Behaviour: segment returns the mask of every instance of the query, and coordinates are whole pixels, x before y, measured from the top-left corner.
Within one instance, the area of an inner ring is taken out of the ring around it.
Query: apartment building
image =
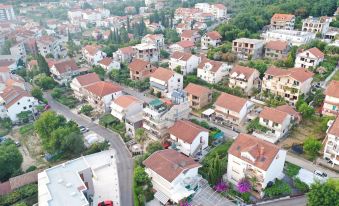
[[[181,153],[170,149],[158,151],[152,154],[145,160],[142,162],[145,166],[145,170],[148,175],[152,180],[153,189],[156,191],[154,195],[155,199],[156,199],[164,205],[168,203],[172,205],[177,205],[182,200],[194,194],[195,192],[194,188],[198,188],[201,177],[198,173],[198,169],[202,166],[199,163]]]
[[[189,83],[185,88],[184,90],[187,94],[188,99],[190,106],[192,109],[199,110],[203,108],[212,103],[212,96],[213,92],[209,88],[199,85],[191,83]]]
[[[331,21],[332,23],[332,18],[327,16],[317,17],[309,16],[309,17],[303,20],[302,23],[303,23],[302,27],[302,31],[305,31],[315,33],[319,33],[322,35],[328,32],[330,25]]]
[[[79,75],[83,70],[78,67],[74,59],[65,59],[67,60],[63,60],[53,63],[53,64],[50,69],[51,74],[54,80],[60,84],[66,84],[71,81],[73,77]]]
[[[293,46],[299,46],[303,44],[307,44],[308,43],[316,38],[316,34],[311,32],[294,30],[278,29],[274,29],[276,30],[269,30],[264,33],[261,35],[263,39],[267,42],[268,41],[277,40],[286,41]]]
[[[154,94],[161,93],[161,96],[169,98],[171,98],[173,92],[176,91],[181,91],[183,88],[183,76],[171,70],[163,68],[159,67],[161,68],[156,69],[150,76],[150,88],[153,89]]]
[[[15,56],[22,59],[24,61],[26,61],[27,55],[27,54],[24,42],[22,41],[23,42],[19,42],[10,47],[10,52],[12,56]]]
[[[165,42],[163,34],[148,34],[146,35],[142,38],[141,43],[148,44],[152,44],[156,46],[159,51],[160,51],[160,50],[165,48]]]
[[[275,179],[282,179],[284,176],[283,172],[283,168],[285,163],[286,155],[286,151],[281,149],[277,146],[273,144],[263,140],[257,138],[251,135],[245,134],[239,134],[233,143],[228,151],[227,174],[227,180],[236,185],[242,178],[253,179],[257,180],[252,184],[252,194],[256,194],[259,198],[264,196],[264,190],[267,186],[270,181],[274,183]]]
[[[294,106],[298,99],[301,94],[306,94],[310,91],[311,87],[311,83],[313,79],[314,74],[306,69],[302,68],[282,69],[275,67],[270,67],[265,73],[262,82],[262,91],[271,93],[283,97],[290,105]]]
[[[221,4],[217,4],[201,3],[197,3],[196,5],[195,3],[195,8],[200,10],[201,11],[205,13],[209,13],[213,14],[214,18],[219,19],[223,19],[227,17],[227,9],[225,5]]]
[[[207,129],[195,124],[188,120],[178,120],[173,126],[169,128],[171,147],[172,148],[186,155],[187,156],[195,157],[198,152],[200,152],[207,147],[208,147],[209,132]]]
[[[277,13],[272,16],[271,21],[270,27],[273,29],[278,29],[293,30],[294,28],[295,20],[295,16],[291,14],[283,14]]]
[[[150,138],[154,140],[161,140],[164,138],[168,137],[168,128],[172,126],[178,120],[183,119],[187,119],[191,110],[188,103],[187,98],[184,93],[180,94],[175,97],[172,97],[172,102],[165,102],[159,99],[156,99],[150,102],[143,110],[143,127]]]
[[[158,62],[160,57],[160,53],[158,49],[154,44],[142,43],[143,44],[139,44],[132,47],[134,51],[135,58],[150,62]]]
[[[242,98],[232,95],[225,93],[221,93],[221,94],[216,101],[214,105],[215,107],[215,120],[220,122],[224,124],[234,125],[238,125],[244,122],[246,118],[246,116],[250,111],[253,105],[251,102],[243,98]]]
[[[198,66],[197,73],[197,77],[211,84],[214,84],[220,82],[224,77],[228,75],[232,67],[233,66],[225,62],[214,61],[212,60],[205,59],[201,61],[201,62]]]
[[[278,60],[285,59],[287,56],[290,49],[290,46],[288,42],[287,41],[275,40],[270,40],[272,41],[268,41],[265,45],[265,55],[264,57],[269,59]]]
[[[210,31],[212,32],[208,32],[202,37],[201,42],[201,48],[202,50],[206,50],[210,47],[216,47],[220,45],[222,40],[222,36],[216,31]]]
[[[155,71],[156,69],[151,63],[140,59],[134,59],[128,66],[129,71],[130,69],[130,79],[135,80],[143,80],[148,77],[149,77],[151,73]]]
[[[12,5],[0,4],[0,21],[8,21],[15,20],[16,18],[16,14],[15,16],[14,10]]]
[[[76,77],[71,81],[70,86],[73,91],[75,97],[80,100],[84,100],[85,96],[84,95],[84,87],[88,86],[90,85],[101,81],[99,76],[95,73],[90,73],[86,74],[79,76]]]
[[[307,69],[311,67],[315,69],[324,59],[325,56],[324,53],[317,48],[315,47],[308,49],[297,54],[296,56],[295,63],[295,67],[298,68],[307,68]]]
[[[133,96],[129,95],[122,95],[113,100],[110,106],[112,115],[117,118],[121,121],[123,121],[130,116],[134,115],[138,113],[142,112],[143,108],[143,102],[137,98]]]
[[[130,63],[132,60],[135,53],[134,52],[133,48],[131,47],[123,47],[125,48],[120,48],[115,52],[113,54],[113,58],[114,60],[119,62],[122,63]]]
[[[326,89],[325,94],[324,104],[322,110],[322,114],[326,115],[333,116],[339,115],[339,81],[336,81],[332,80],[329,85]]]
[[[253,68],[236,65],[231,71],[229,77],[229,87],[234,88],[236,87],[241,88],[244,93],[248,95],[251,95],[254,89],[258,89],[260,84],[260,80],[259,76],[260,74],[257,70]]]
[[[42,56],[46,57],[47,54],[53,54],[51,55],[55,58],[59,58],[61,51],[60,41],[56,38],[51,36],[43,35],[45,36],[42,36],[36,40],[36,44],[38,49],[38,51]]]
[[[199,30],[185,30],[181,33],[180,38],[181,36],[181,41],[190,41],[194,43],[195,44],[200,41],[201,37],[201,36],[198,31]]]
[[[336,164],[338,167],[339,163],[339,116],[337,116],[335,120],[330,120],[328,123],[327,135],[323,142],[324,145],[325,143],[324,152],[324,156],[323,154],[324,159],[327,159],[332,161],[332,166],[333,168]]]
[[[174,69],[180,68],[181,74],[186,75],[190,73],[193,73],[195,69],[197,69],[198,66],[200,62],[200,57],[197,56],[189,53],[182,52],[176,51],[178,52],[174,52],[170,57],[169,68],[172,70],[176,70]]]
[[[260,58],[263,54],[265,41],[257,39],[241,38],[233,40],[232,45],[232,51],[236,53],[237,53],[238,58],[243,60],[254,59]]]

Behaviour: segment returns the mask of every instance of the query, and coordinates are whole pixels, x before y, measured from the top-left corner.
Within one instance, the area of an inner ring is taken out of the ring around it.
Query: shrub
[[[298,178],[294,178],[293,183],[294,186],[299,190],[304,193],[308,192],[309,190],[309,186],[304,182],[303,182]]]
[[[322,143],[318,140],[313,137],[308,137],[305,141],[303,147],[304,151],[313,159],[317,156],[322,146]]]
[[[266,196],[270,198],[276,197],[283,196],[291,194],[291,189],[289,185],[281,180],[276,180],[274,184],[270,187],[267,187],[264,189],[265,195]]]
[[[25,172],[27,173],[33,171],[37,169],[37,167],[33,165],[32,165],[28,168],[27,168]]]
[[[251,185],[250,181],[249,181],[246,179],[241,179],[237,184],[237,190],[241,193],[245,193],[250,191],[251,189]]]
[[[286,161],[285,166],[286,166],[285,173],[287,176],[291,177],[291,178],[295,176],[299,173],[300,167],[291,163],[287,162]]]
[[[87,116],[89,116],[94,109],[91,105],[83,105],[80,110],[80,113],[82,113]]]
[[[19,188],[8,194],[0,197],[0,205],[12,205],[23,199],[30,197],[34,195],[37,195],[38,191],[38,185],[36,184],[29,184]]]

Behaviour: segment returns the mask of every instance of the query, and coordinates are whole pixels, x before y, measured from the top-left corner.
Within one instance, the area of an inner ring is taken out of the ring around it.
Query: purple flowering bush
[[[181,200],[179,206],[193,206],[185,200],[182,201]]]
[[[227,183],[223,181],[221,181],[214,186],[214,190],[217,192],[224,192],[228,190],[229,188]]]
[[[251,183],[246,179],[241,179],[237,184],[237,190],[241,193],[245,193],[250,191],[251,189]]]

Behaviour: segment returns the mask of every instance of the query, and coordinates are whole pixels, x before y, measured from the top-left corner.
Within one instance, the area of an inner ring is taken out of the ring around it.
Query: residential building
[[[84,87],[83,89],[86,100],[93,108],[100,112],[108,112],[110,108],[111,102],[120,96],[122,96],[122,89],[119,85],[112,83],[111,82],[99,81]]]
[[[115,52],[113,54],[113,58],[114,60],[119,62],[122,63],[130,63],[132,60],[134,55],[134,51],[132,47],[123,47],[125,48],[120,48]]]
[[[219,82],[227,75],[228,75],[232,67],[232,65],[230,65],[224,62],[215,61],[206,59],[204,60],[202,60],[200,64],[198,66],[197,73],[197,77],[211,84],[214,84]]]
[[[172,126],[177,120],[184,119],[188,119],[189,114],[191,110],[190,109],[189,104],[186,97],[184,93],[178,93],[172,96],[172,102],[165,102],[159,99],[156,99],[150,102],[143,110],[143,127],[150,138],[154,140],[162,140],[168,136],[168,128]]]
[[[153,44],[141,43],[143,44],[139,44],[132,47],[134,51],[135,58],[144,60],[145,61],[154,62],[158,62],[160,57],[160,53],[157,47]]]
[[[296,56],[295,63],[295,67],[298,68],[307,68],[307,69],[311,67],[315,69],[324,59],[325,56],[324,53],[317,48],[315,47],[308,49],[297,54]]]
[[[227,172],[227,178],[231,183],[236,184],[243,178],[252,179],[256,179],[256,181],[252,186],[252,190],[256,196],[260,198],[264,196],[264,190],[271,181],[272,183],[277,179],[281,179],[284,177],[283,170],[285,162],[286,156],[286,151],[281,149],[277,146],[273,144],[257,138],[251,135],[245,134],[239,134],[233,143],[228,151]]]
[[[42,36],[36,40],[36,44],[38,49],[38,51],[42,56],[46,57],[47,54],[51,54],[54,58],[59,58],[61,51],[60,41],[56,38],[51,36],[43,35],[45,36]]]
[[[309,17],[303,20],[302,23],[302,31],[305,31],[315,33],[319,33],[322,35],[326,33],[329,29],[332,18],[330,17],[325,16],[319,17],[315,17],[309,16]]]
[[[140,112],[133,115],[125,117],[125,123],[126,135],[133,138],[135,137],[136,130],[143,127],[143,114],[144,113]]]
[[[227,16],[227,9],[225,5],[223,4],[212,4],[211,7],[211,12],[217,20],[218,19],[225,19]]]
[[[295,20],[295,16],[291,14],[283,14],[277,13],[273,15],[271,19],[271,23],[270,25],[272,29],[276,29],[293,30],[294,28]]]
[[[275,40],[270,40],[272,41],[268,41],[265,45],[265,58],[276,60],[278,60],[285,59],[287,56],[290,49],[289,43],[287,41]]]
[[[197,47],[195,45],[194,42],[188,41],[181,41],[176,43],[175,43],[169,46],[169,48],[171,51],[173,53],[177,51],[181,52],[192,53],[190,52]]]
[[[101,81],[99,76],[95,73],[89,73],[79,76],[75,77],[70,84],[70,88],[73,90],[74,94],[75,97],[80,100],[84,100],[85,96],[84,93],[84,87],[88,86],[90,85]]]
[[[38,104],[38,100],[33,97],[24,89],[20,87],[16,86],[11,86],[9,85],[5,87],[0,94],[0,117],[2,118],[6,117],[10,118],[12,122],[17,122],[21,119],[18,118],[18,114],[22,112],[31,112],[32,115],[36,112],[35,108]]]
[[[322,114],[331,116],[335,116],[339,115],[339,81],[332,80],[329,85],[326,89],[325,94],[324,104],[322,110]]]
[[[108,55],[102,51],[101,50],[101,46],[95,45],[86,45],[82,50],[82,54],[84,59],[89,63],[93,65],[96,65],[100,61]]]
[[[212,96],[213,92],[209,88],[199,85],[191,83],[189,83],[184,90],[187,94],[188,100],[192,109],[199,110],[203,108],[212,103]]]
[[[236,65],[231,71],[229,77],[229,87],[234,88],[238,87],[239,88],[247,95],[251,95],[252,94],[254,89],[258,89],[260,84],[260,80],[259,76],[260,74],[257,70],[253,68]]]
[[[208,146],[209,133],[208,129],[202,127],[196,124],[195,124],[188,120],[178,120],[173,126],[169,128],[170,139],[171,143],[171,147],[176,150],[179,151],[187,156],[195,157],[198,152],[200,152]]]
[[[143,102],[135,97],[134,97],[130,95],[122,95],[124,96],[120,96],[113,100],[110,106],[112,115],[117,118],[121,121],[123,121],[128,117],[138,113],[142,112],[143,108]]]
[[[232,51],[236,53],[237,53],[238,58],[245,60],[250,59],[256,59],[261,57],[263,53],[264,47],[265,42],[263,40],[255,39],[243,38],[239,38],[241,39],[237,39],[233,40],[232,45]]]
[[[164,150],[158,151],[152,154],[145,160],[143,162],[146,172],[152,180],[153,189],[156,191],[154,195],[155,199],[159,200],[164,205],[169,201],[177,205],[181,200],[186,198],[195,193],[194,188],[198,187],[199,180],[202,179],[198,173],[198,169],[202,166],[191,158],[184,155],[174,150],[168,149]]]
[[[216,31],[210,31],[212,32],[208,32],[202,37],[201,42],[201,48],[202,50],[206,50],[210,47],[216,47],[220,45],[222,40],[222,36]]]
[[[148,44],[152,44],[156,46],[159,51],[160,51],[160,50],[165,48],[165,42],[163,34],[148,34],[146,35],[142,38],[141,43]]]
[[[274,30],[269,30],[264,33],[261,35],[265,41],[278,40],[285,41],[289,42],[292,46],[300,46],[300,45],[309,43],[311,41],[316,38],[316,37],[315,33],[309,32],[300,31],[296,30],[276,29]]]
[[[190,41],[194,43],[195,44],[200,41],[201,37],[201,36],[197,30],[184,30],[181,34],[181,41]]]
[[[328,122],[328,126],[329,126],[326,133],[327,133],[326,137],[323,142],[323,144],[325,144],[323,157],[332,161],[332,167],[337,166],[339,165],[339,116],[337,116],[335,120],[331,120]]]
[[[80,157],[46,169],[38,174],[38,204],[42,206],[53,205],[80,205],[84,206],[97,205],[104,201],[109,200],[113,201],[113,205],[120,205],[120,194],[117,167],[116,152],[113,150],[107,150],[97,153]]]
[[[54,80],[60,84],[65,84],[71,81],[71,79],[75,76],[79,75],[83,70],[78,67],[74,59],[65,59],[67,60],[62,60],[54,63],[50,69],[51,74]]]
[[[275,67],[270,67],[265,73],[263,78],[261,87],[263,92],[267,92],[283,97],[290,105],[294,106],[298,99],[301,94],[306,94],[310,91],[311,87],[311,83],[313,79],[314,74],[306,69],[302,68],[282,69]]]
[[[219,121],[224,124],[234,125],[238,125],[244,122],[246,118],[246,116],[250,111],[253,106],[253,103],[243,98],[232,95],[225,93],[221,93],[221,94],[218,98],[215,103],[215,112],[216,120]]]
[[[100,66],[107,71],[115,70],[119,70],[121,67],[120,62],[116,61],[115,62],[112,58],[108,57],[103,58],[102,60],[98,61],[98,65]]]
[[[27,55],[27,54],[24,42],[22,41],[23,42],[19,42],[10,47],[10,52],[12,56],[15,56],[22,59],[24,61],[26,61]]]
[[[200,58],[197,56],[190,53],[180,52],[179,51],[172,53],[172,55],[170,57],[169,68],[173,70],[179,68],[181,72],[181,74],[186,75],[190,73],[193,73],[195,69],[197,69],[198,66],[200,62]]]
[[[155,71],[156,68],[155,67],[150,64],[152,63],[139,59],[134,59],[128,66],[129,71],[130,69],[130,78],[133,80],[142,80],[150,76],[151,73]]]
[[[259,138],[272,143],[276,143],[279,139],[287,135],[288,132],[293,125],[294,124],[294,120],[293,116],[288,113],[289,112],[282,111],[277,108],[272,108],[266,107],[260,112],[259,117],[259,124],[265,128],[267,128],[262,131],[260,130],[253,131],[253,135]]]
[[[170,98],[173,92],[177,90],[178,91],[182,90],[183,88],[183,76],[171,70],[163,68],[159,67],[161,68],[156,69],[150,76],[150,88],[154,90],[153,91],[156,95],[159,91],[160,92],[162,96]]]
[[[0,21],[11,21],[16,19],[16,18],[13,7],[12,5],[0,4]]]

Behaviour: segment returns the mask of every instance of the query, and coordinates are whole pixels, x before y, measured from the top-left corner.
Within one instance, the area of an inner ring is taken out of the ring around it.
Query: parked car
[[[316,171],[315,169],[314,174],[318,179],[322,179],[327,178],[327,174],[324,172],[317,170]]]
[[[83,126],[79,126],[80,132],[85,133],[89,131],[89,129]]]
[[[3,136],[4,137],[0,137],[0,143],[1,143],[7,140],[7,137]]]
[[[46,104],[44,108],[44,110],[49,110],[50,109],[50,105]]]
[[[98,202],[98,206],[114,206],[113,201],[109,200],[104,200],[106,201],[103,201],[99,203]]]
[[[20,145],[22,144],[18,141],[15,141],[15,145],[18,147],[22,146]]]

